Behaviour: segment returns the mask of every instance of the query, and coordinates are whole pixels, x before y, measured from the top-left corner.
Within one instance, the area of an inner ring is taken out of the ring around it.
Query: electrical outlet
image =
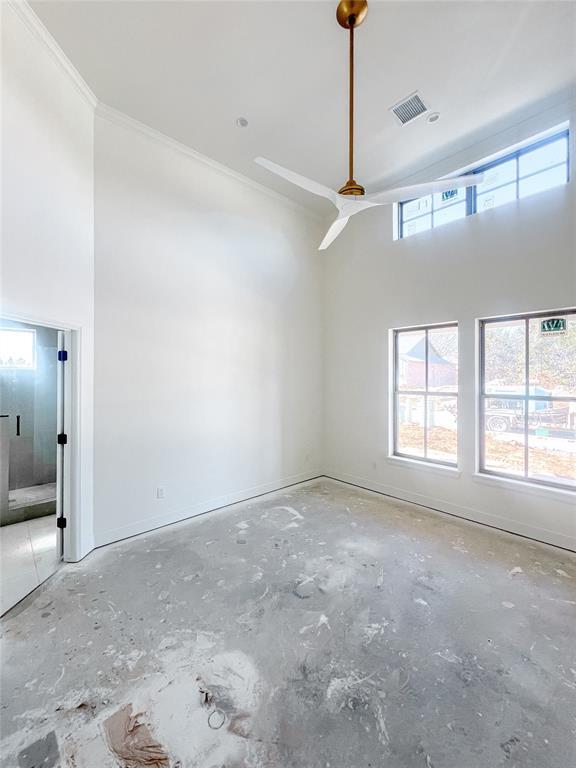
[[[159,499],[164,499],[165,497],[165,488],[161,486],[156,488],[156,498]]]

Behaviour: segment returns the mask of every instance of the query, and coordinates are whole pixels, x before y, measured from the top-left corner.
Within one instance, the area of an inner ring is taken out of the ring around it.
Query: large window
[[[394,357],[393,452],[396,456],[412,458],[442,464],[457,465],[458,363],[458,330],[455,324],[406,329],[394,331]]]
[[[534,142],[518,150],[508,153],[494,161],[479,165],[467,173],[485,173],[482,184],[465,189],[452,190],[401,203],[398,207],[399,217],[399,237],[404,238],[498,206],[567,183],[569,176],[568,129],[550,136]]]
[[[485,320],[480,323],[481,384],[480,407],[480,472],[521,479],[540,484],[576,488],[576,309],[568,311],[541,313]]]

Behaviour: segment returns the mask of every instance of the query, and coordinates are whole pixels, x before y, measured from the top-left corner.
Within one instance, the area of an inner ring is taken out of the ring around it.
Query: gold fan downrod
[[[353,168],[354,158],[354,29],[362,23],[366,16],[368,8],[367,0],[341,0],[337,9],[337,20],[342,27],[349,30],[349,179],[339,191],[340,195],[364,195],[366,190],[354,180],[354,172]]]

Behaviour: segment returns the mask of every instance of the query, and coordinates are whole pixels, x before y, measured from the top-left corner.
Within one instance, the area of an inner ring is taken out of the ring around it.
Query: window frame
[[[511,480],[541,487],[558,489],[571,493],[576,493],[576,487],[565,483],[529,477],[529,432],[530,402],[576,402],[576,396],[530,395],[530,320],[558,316],[576,315],[576,307],[556,310],[514,314],[480,319],[478,323],[479,342],[478,347],[479,352],[478,407],[478,453],[477,472],[481,475]],[[485,384],[485,327],[492,323],[499,323],[524,320],[524,395],[499,392],[486,393]],[[521,402],[523,407],[524,465],[523,474],[518,474],[485,468],[486,451],[485,402],[491,399],[512,400]]]
[[[457,470],[459,466],[459,368],[460,347],[459,328],[458,322],[441,323],[392,329],[393,337],[393,376],[392,399],[392,446],[391,457],[420,462],[427,465],[437,465]],[[428,397],[454,397],[457,405],[456,428],[457,445],[455,462],[404,453],[398,450],[398,400],[400,395],[415,395],[424,398],[424,453],[427,454],[428,422]],[[428,332],[431,330],[456,328],[458,335],[458,376],[456,392],[434,391],[430,392],[428,388],[429,377],[428,354]],[[398,338],[401,333],[424,331],[425,355],[425,390],[400,390],[398,386],[399,372]]]
[[[512,160],[516,160],[516,172],[514,180],[494,187],[491,192],[506,186],[515,184],[515,201],[522,199],[519,195],[520,181],[537,175],[554,168],[566,165],[566,183],[570,182],[570,128],[566,127],[559,131],[528,144],[513,151],[508,152],[493,160],[471,168],[461,175],[472,175],[482,173]],[[566,161],[561,162],[542,170],[519,177],[519,159],[523,156],[565,137],[567,141],[567,150]],[[464,218],[483,211],[478,211],[477,204],[477,186],[466,187],[466,210]],[[405,221],[403,213],[405,205],[419,198],[414,198],[399,202],[397,208],[397,225],[398,239],[406,239],[404,232]],[[431,215],[431,225],[429,231],[434,230],[434,195],[432,194],[432,203],[430,212],[411,218],[410,222],[427,215]],[[451,206],[444,206],[441,210]]]

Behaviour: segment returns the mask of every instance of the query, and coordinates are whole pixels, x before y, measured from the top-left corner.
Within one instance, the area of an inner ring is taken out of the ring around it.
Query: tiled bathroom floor
[[[29,505],[47,501],[51,501],[56,499],[56,483],[44,483],[44,484],[10,490],[9,495],[9,505],[10,509]]]
[[[7,526],[0,527],[0,614],[2,614],[50,576],[58,568],[57,549],[57,531],[55,514]]]

